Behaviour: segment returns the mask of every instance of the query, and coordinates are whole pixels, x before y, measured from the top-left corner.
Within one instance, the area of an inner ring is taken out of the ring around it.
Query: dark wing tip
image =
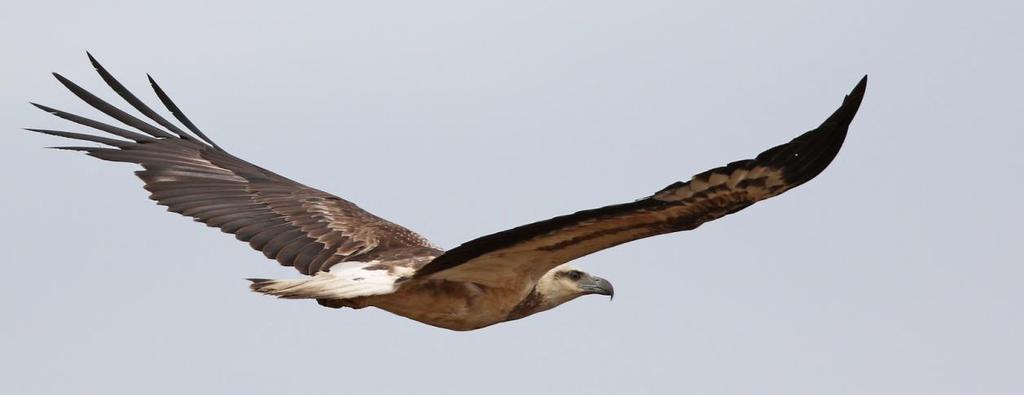
[[[857,112],[865,94],[867,81],[866,74],[845,98],[841,106],[832,114],[816,129],[809,131],[787,143],[768,150],[759,155],[754,162],[781,168],[785,179],[790,184],[790,188],[803,184],[821,173],[833,160],[838,154],[847,134],[849,126]]]
[[[844,123],[848,126],[851,121],[858,110],[865,94],[868,76],[864,75],[857,84],[845,98],[843,104],[832,116],[841,115],[836,121]]]
[[[218,150],[225,151],[204,134],[181,110],[170,98],[149,73],[147,73],[147,78],[151,86],[159,99],[172,114],[177,119],[198,137],[202,140]]]
[[[101,76],[105,81],[109,79],[113,79],[113,77],[98,61],[92,54],[87,51],[86,53],[89,60],[94,69],[95,70],[100,73]]]
[[[95,147],[73,146],[49,146],[45,149],[65,150],[72,151],[91,152],[100,148]]]
[[[132,143],[120,140],[86,134],[57,130],[34,128],[23,128],[23,130],[49,135],[79,140],[90,141],[120,148],[127,148],[133,145]]]
[[[52,72],[51,74],[63,84],[66,84],[70,83],[70,80],[69,80],[58,73],[56,72]]]
[[[48,113],[49,113],[53,114],[57,112],[57,110],[50,107],[33,102],[28,103],[35,107]]]

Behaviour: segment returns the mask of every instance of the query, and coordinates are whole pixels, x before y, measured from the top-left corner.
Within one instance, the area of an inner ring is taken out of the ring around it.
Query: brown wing
[[[109,86],[137,110],[165,128],[161,129],[118,109],[58,74],[54,74],[61,83],[93,107],[144,134],[95,121],[38,104],[34,105],[59,117],[121,137],[127,140],[52,130],[28,129],[36,132],[101,143],[111,147],[59,147],[55,148],[83,151],[100,159],[140,164],[144,169],[135,173],[144,181],[151,198],[168,209],[229,233],[286,266],[293,266],[305,275],[325,270],[339,261],[371,259],[384,252],[404,251],[432,256],[440,253],[429,241],[407,229],[366,212],[352,203],[338,197],[301,184],[249,163],[226,152],[214,144],[186,117],[150,77],[151,83],[158,96],[176,118],[199,138],[194,137],[163,118],[143,103],[116,80],[90,55],[93,65]]]
[[[419,270],[417,276],[473,282],[495,286],[513,286],[529,279],[536,279],[554,267],[586,255],[630,241],[661,234],[693,229],[704,223],[740,210],[756,202],[782,193],[806,182],[824,170],[837,154],[846,136],[848,127],[859,107],[866,88],[866,76],[846,98],[840,108],[818,127],[785,144],[769,149],[753,159],[740,161],[696,175],[689,182],[677,182],[648,197],[634,202],[583,211],[534,223],[475,239],[448,251]]]

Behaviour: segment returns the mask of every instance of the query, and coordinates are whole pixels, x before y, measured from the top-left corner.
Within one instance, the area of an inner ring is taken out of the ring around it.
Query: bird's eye
[[[569,272],[569,278],[574,281],[576,281],[580,280],[582,276],[582,272],[573,270],[575,271],[573,271]]]

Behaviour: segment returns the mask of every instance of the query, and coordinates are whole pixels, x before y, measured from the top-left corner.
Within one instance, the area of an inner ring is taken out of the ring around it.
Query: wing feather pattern
[[[430,242],[412,231],[378,217],[337,196],[303,185],[231,155],[216,145],[187,118],[150,76],[149,81],[163,104],[193,135],[178,127],[158,114],[130,92],[90,55],[89,59],[103,80],[125,101],[160,127],[122,111],[58,74],[54,73],[59,82],[91,106],[137,131],[129,130],[38,104],[33,105],[58,117],[111,134],[125,140],[79,133],[44,129],[26,129],[34,132],[103,144],[110,147],[54,147],[61,149],[83,151],[91,156],[105,160],[135,163],[144,168],[136,173],[144,182],[151,199],[175,212],[230,233],[285,266],[293,266],[303,274],[315,274],[343,261],[375,259],[383,254],[437,255],[441,253]]]
[[[676,182],[648,197],[634,202],[588,210],[533,223],[475,239],[446,252],[419,270],[417,276],[479,283],[494,286],[513,286],[529,279],[536,279],[554,267],[586,255],[630,241],[662,234],[693,229],[704,223],[738,211],[756,202],[782,193],[808,181],[823,171],[837,155],[864,95],[867,79],[866,75],[845,99],[840,108],[818,127],[784,144],[771,148],[752,159],[738,161],[697,175],[687,182]]]

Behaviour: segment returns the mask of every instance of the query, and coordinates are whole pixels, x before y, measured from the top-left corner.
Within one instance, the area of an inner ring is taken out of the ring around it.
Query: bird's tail
[[[254,278],[246,279],[252,282],[250,289],[255,292],[286,298],[302,298],[301,293],[299,289],[304,283],[303,279],[289,279],[285,280]]]
[[[387,275],[385,271],[370,272],[359,276],[351,276],[340,273],[321,272],[309,277],[294,279],[247,279],[253,283],[249,287],[256,292],[288,299],[348,299],[360,297],[392,293],[397,289],[396,278]]]
[[[256,292],[289,299],[339,298],[338,289],[344,287],[337,278],[325,273],[310,277],[294,279],[247,279],[252,282],[250,289]]]

